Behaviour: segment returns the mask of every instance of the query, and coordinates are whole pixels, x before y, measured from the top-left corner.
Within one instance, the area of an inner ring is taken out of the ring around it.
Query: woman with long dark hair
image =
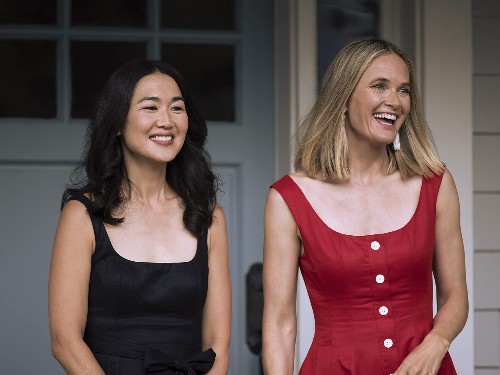
[[[161,61],[138,60],[122,66],[110,77],[103,90],[87,133],[87,143],[81,165],[75,170],[74,183],[63,195],[61,215],[54,242],[49,281],[49,315],[53,354],[68,374],[145,374],[159,371],[163,374],[227,374],[231,301],[226,223],[223,211],[216,203],[217,179],[211,169],[209,156],[205,149],[207,126],[182,78],[174,68]]]

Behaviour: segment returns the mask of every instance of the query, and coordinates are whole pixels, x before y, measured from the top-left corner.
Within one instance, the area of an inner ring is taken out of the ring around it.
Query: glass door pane
[[[0,59],[0,72],[2,72],[2,82],[3,90],[0,90],[0,117],[48,118],[56,118],[56,42],[39,40],[0,40],[0,51],[2,51],[2,59]]]
[[[105,83],[111,74],[120,66],[130,61],[137,59],[146,57],[146,42],[102,42],[72,41],[71,46],[72,88],[72,99],[71,118],[88,118],[92,110]]]
[[[189,85],[204,117],[208,120],[234,122],[236,117],[235,102],[235,45],[162,43],[161,59],[175,67],[182,74]]]
[[[138,1],[134,0],[73,0],[71,11],[71,24],[74,26],[84,26],[125,27],[143,27],[147,26],[147,18],[146,20],[147,10],[146,1],[142,0]]]
[[[55,25],[56,23],[57,12],[56,7],[56,0],[25,0],[21,1],[15,0],[2,0],[0,3],[0,24],[13,24],[17,25],[21,24],[42,25]]]
[[[160,6],[160,20],[162,28],[181,29],[195,29],[218,30],[234,30],[236,25],[235,18],[235,0],[185,0],[181,1],[175,0],[162,0]]]

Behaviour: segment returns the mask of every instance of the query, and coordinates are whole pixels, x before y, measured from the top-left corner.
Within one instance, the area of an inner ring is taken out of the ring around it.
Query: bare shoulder
[[[268,192],[266,201],[265,210],[265,216],[271,213],[273,216],[280,212],[285,211],[289,211],[288,206],[280,192],[276,188],[271,187]]]
[[[211,227],[223,225],[224,227],[226,223],[226,219],[224,210],[221,206],[217,204],[213,212],[213,218],[212,225]]]
[[[222,207],[217,204],[213,212],[213,218],[212,223],[208,231],[208,236],[207,240],[209,248],[210,253],[212,249],[221,247],[225,249],[227,248],[227,228],[226,219],[224,211]]]
[[[61,213],[60,222],[64,224],[74,225],[81,226],[81,229],[92,229],[92,226],[89,213],[85,205],[79,201],[75,200],[70,200],[65,204]]]
[[[448,169],[444,169],[442,181],[439,190],[438,197],[438,201],[453,199],[458,196],[457,189],[454,179],[451,173]]]
[[[269,191],[267,196],[264,214],[264,225],[265,233],[275,231],[278,236],[281,232],[281,236],[288,230],[296,234],[296,225],[295,220],[288,204],[278,190],[271,188]]]
[[[443,175],[442,181],[439,190],[437,200],[437,216],[440,217],[444,216],[449,217],[453,217],[458,218],[460,214],[460,206],[458,193],[457,188],[452,175],[447,168]]]
[[[441,185],[444,189],[448,189],[453,188],[451,189],[456,189],[454,179],[451,173],[448,169],[445,169],[443,173],[443,176]]]
[[[77,200],[70,200],[65,205],[61,213],[56,234],[56,244],[61,242],[66,243],[66,241],[78,243],[84,243],[91,244],[93,249],[95,242],[94,233],[90,216],[85,205]]]
[[[85,205],[79,201],[77,200],[72,199],[67,202],[64,206],[62,212],[62,214],[66,214],[67,215],[80,217],[81,216],[85,217],[89,217],[89,214]]]

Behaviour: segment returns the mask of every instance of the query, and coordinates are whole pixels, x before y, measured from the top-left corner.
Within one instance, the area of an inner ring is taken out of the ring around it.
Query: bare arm
[[[468,314],[468,295],[466,281],[464,248],[460,226],[460,211],[457,191],[451,174],[446,171],[438,197],[436,231],[436,244],[434,258],[434,275],[436,280],[438,312],[434,321],[434,327],[430,334],[435,334],[451,343],[464,327]]]
[[[440,366],[441,362],[451,343],[464,327],[468,314],[468,297],[466,281],[464,248],[460,225],[460,211],[458,194],[451,174],[446,169],[440,188],[437,202],[435,248],[434,253],[434,275],[436,283],[438,312],[434,320],[434,326],[424,340],[405,360],[395,375],[406,374],[436,374]]]
[[[263,274],[264,298],[263,329],[263,361],[264,373],[268,375],[293,375],[296,332],[296,304],[298,261],[301,247],[301,242],[297,234],[297,229],[295,221],[287,205],[279,193],[275,189],[270,189],[267,199],[264,218],[264,251]]]
[[[49,283],[49,318],[52,352],[67,374],[105,375],[90,350],[83,340],[87,314],[88,289],[91,264],[91,258],[95,244],[92,225],[85,206],[78,201],[69,201],[62,211],[55,237],[50,268]]]
[[[220,207],[216,207],[214,214],[214,220],[209,232],[208,242],[209,267],[208,292],[203,313],[203,349],[212,348],[216,354],[216,359],[214,365],[208,374],[213,375],[223,375],[227,374],[229,363],[229,351],[231,315],[231,292],[229,268],[228,245],[226,223],[224,212]]]

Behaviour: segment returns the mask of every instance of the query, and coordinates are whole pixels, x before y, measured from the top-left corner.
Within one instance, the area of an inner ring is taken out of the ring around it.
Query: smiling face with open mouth
[[[124,158],[128,164],[134,160],[138,162],[147,160],[162,163],[169,162],[175,158],[184,144],[188,128],[188,118],[184,101],[179,88],[175,80],[166,74],[158,73],[153,73],[142,78],[136,85],[131,101],[129,110],[125,124],[121,133]]]
[[[346,130],[350,144],[358,142],[366,142],[378,146],[384,146],[393,142],[398,131],[404,122],[410,110],[410,88],[408,68],[403,60],[393,53],[380,56],[374,59],[371,65],[365,70],[348,101],[346,119]]]

